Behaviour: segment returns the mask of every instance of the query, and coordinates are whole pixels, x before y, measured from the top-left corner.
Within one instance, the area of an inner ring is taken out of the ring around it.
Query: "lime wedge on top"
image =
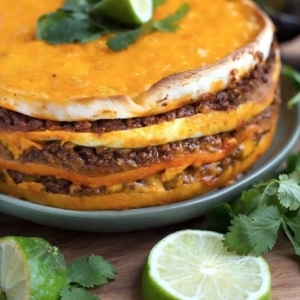
[[[0,238],[0,299],[15,300],[58,300],[60,297],[60,292],[63,286],[67,285],[67,269],[65,261],[62,255],[56,247],[51,246],[48,242],[40,238],[9,237]]]
[[[143,280],[143,294],[144,300],[231,300],[266,300],[270,299],[271,279],[269,268],[267,263],[262,257],[246,256],[239,256],[234,253],[230,253],[224,248],[222,243],[223,235],[214,232],[195,230],[185,230],[171,234],[159,242],[151,251],[144,269]]]
[[[152,18],[153,12],[153,0],[103,0],[93,8],[93,12],[113,20],[119,23],[130,25],[140,25],[147,22]]]

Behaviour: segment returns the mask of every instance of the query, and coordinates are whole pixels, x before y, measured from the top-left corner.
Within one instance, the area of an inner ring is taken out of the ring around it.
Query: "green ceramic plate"
[[[300,133],[300,110],[298,106],[289,111],[286,107],[285,103],[283,103],[280,114],[278,128],[273,142],[270,148],[247,174],[241,176],[237,182],[230,186],[183,202],[149,208],[131,210],[118,212],[114,211],[109,211],[81,212],[47,207],[20,200],[0,194],[0,211],[15,216],[35,222],[55,227],[77,230],[99,232],[117,232],[137,230],[172,224],[191,219],[202,215],[219,202],[229,201],[235,199],[239,195],[241,191],[249,187],[255,183],[272,175],[272,174],[285,159],[287,155],[291,152],[298,140]],[[289,93],[285,92],[282,98],[289,99],[290,97]]]

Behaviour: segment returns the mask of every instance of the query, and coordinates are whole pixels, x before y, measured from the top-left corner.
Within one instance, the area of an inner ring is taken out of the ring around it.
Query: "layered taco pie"
[[[248,170],[270,146],[276,128],[280,99],[278,81],[280,69],[280,61],[272,23],[264,13],[248,0],[215,0],[210,2],[194,0],[167,0],[153,11],[153,20],[161,20],[173,14],[181,4],[188,5],[189,9],[173,30],[152,30],[124,49],[115,51],[106,45],[111,33],[94,38],[90,41],[66,43],[51,42],[36,37],[38,19],[65,5],[63,0],[42,1],[38,0],[1,0],[0,5],[1,16],[0,23],[0,192],[22,199],[45,205],[76,210],[119,210],[146,207],[186,200],[233,183],[238,175]]]

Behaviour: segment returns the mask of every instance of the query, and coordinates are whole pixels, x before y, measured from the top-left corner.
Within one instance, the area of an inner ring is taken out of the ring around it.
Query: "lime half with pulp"
[[[64,258],[57,248],[52,246],[46,241],[40,238],[10,237],[5,237],[0,239],[0,295],[0,299],[15,300],[58,300],[60,296],[60,292],[63,286],[67,285],[67,267]]]
[[[171,234],[159,242],[151,251],[144,269],[143,280],[143,296],[144,300],[230,300],[270,300],[271,282],[271,276],[267,262],[262,257],[246,256],[239,256],[234,253],[229,253],[222,244],[223,235],[215,232],[196,230],[185,230]]]
[[[147,22],[152,18],[153,12],[153,4],[152,0],[103,0],[93,8],[93,12],[113,20],[120,23],[131,25],[140,25]]]

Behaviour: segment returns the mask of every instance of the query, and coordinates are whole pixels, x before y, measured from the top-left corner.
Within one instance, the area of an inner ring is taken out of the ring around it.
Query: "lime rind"
[[[215,232],[194,230],[184,230],[172,234],[166,237],[157,244],[151,251],[146,264],[143,275],[143,296],[145,300],[157,299],[174,300],[178,299],[183,300],[194,300],[198,299],[221,300],[241,299],[254,300],[270,300],[271,280],[269,266],[263,258],[251,256],[239,256],[234,253],[230,253],[224,248],[222,243],[223,235]]]
[[[143,300],[178,300],[179,298],[170,294],[170,292],[166,297],[166,292],[161,285],[157,284],[156,280],[151,277],[150,272],[150,270],[149,259],[148,259],[144,269],[143,271],[142,282],[142,292]]]
[[[103,0],[96,5],[93,10],[96,13],[113,20],[119,23],[136,26],[143,24],[147,22],[152,18],[153,12],[153,5],[152,0]]]
[[[56,247],[51,246],[48,242],[41,238],[10,237],[0,238],[0,281],[1,287],[9,300],[56,300],[60,299],[60,292],[63,286],[67,286],[67,267],[63,256]]]

